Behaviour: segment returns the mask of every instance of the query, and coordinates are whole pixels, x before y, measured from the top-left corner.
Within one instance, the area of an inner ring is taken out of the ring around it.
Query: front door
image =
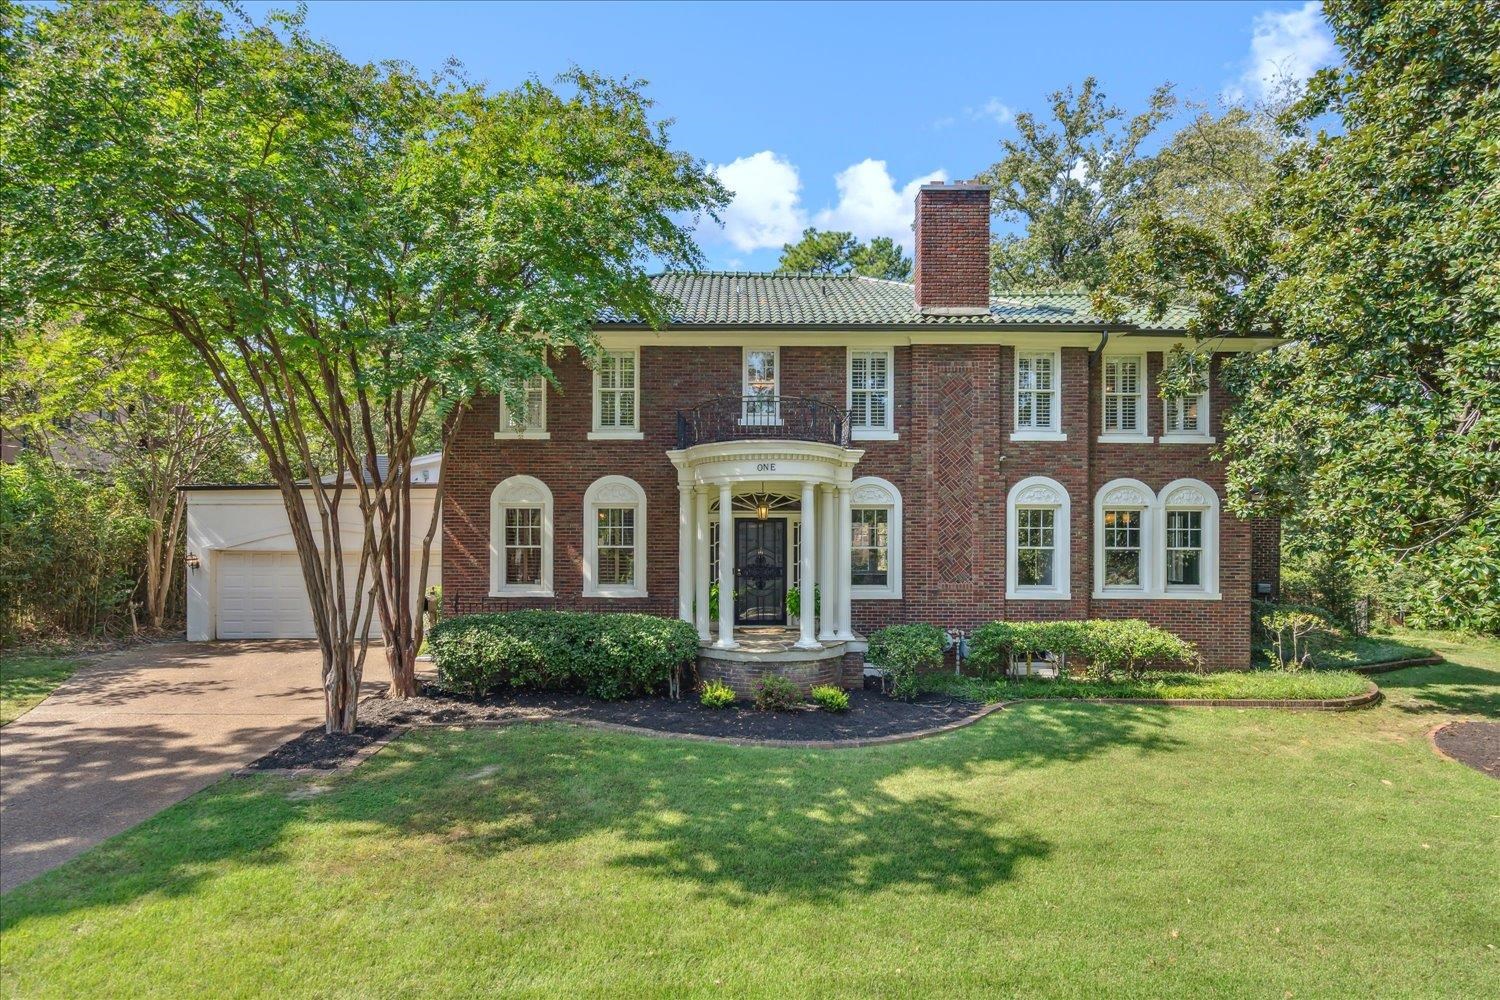
[[[754,519],[741,518],[735,520],[735,580],[736,586],[735,621],[737,625],[784,625],[786,621],[786,589],[787,521],[783,518]]]

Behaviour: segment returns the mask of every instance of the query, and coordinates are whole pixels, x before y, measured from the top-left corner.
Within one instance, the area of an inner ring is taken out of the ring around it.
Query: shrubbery
[[[796,683],[779,675],[769,674],[756,681],[754,687],[754,704],[757,709],[767,711],[791,711],[800,707],[803,699],[800,689]]]
[[[911,700],[917,693],[917,676],[920,672],[940,668],[943,656],[944,633],[934,626],[921,624],[887,626],[870,634],[867,660],[883,669],[892,695],[898,699]]]
[[[668,684],[674,671],[697,656],[699,644],[695,628],[684,621],[640,614],[600,614],[547,611],[521,611],[508,613],[465,615],[442,620],[430,631],[429,645],[442,685],[477,696],[500,687],[580,691],[601,699],[616,699],[647,694]]]
[[[810,694],[812,701],[825,711],[836,713],[841,713],[848,710],[850,703],[849,694],[838,687],[830,685],[819,685],[812,688]]]
[[[1197,666],[1200,658],[1194,646],[1170,632],[1136,619],[1096,619],[1084,621],[1029,622],[991,622],[975,630],[970,637],[968,662],[984,676],[1007,672],[1013,657],[1023,659],[1046,653],[1087,661],[1090,674],[1101,681],[1111,679],[1116,671],[1123,671],[1127,677],[1138,678],[1149,668]]]
[[[733,689],[723,681],[711,680],[702,685],[699,696],[700,704],[709,708],[727,708],[736,701],[736,695]]]
[[[1310,661],[1313,652],[1339,639],[1339,631],[1330,614],[1321,608],[1297,605],[1255,602],[1254,609],[1257,638],[1272,656],[1275,666],[1292,670],[1300,669]]]

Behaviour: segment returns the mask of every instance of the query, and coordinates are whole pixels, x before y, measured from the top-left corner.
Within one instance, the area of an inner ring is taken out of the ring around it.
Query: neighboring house
[[[274,484],[189,486],[182,489],[187,499],[186,528],[187,639],[194,641],[254,638],[314,638],[310,604],[281,492]],[[425,526],[430,516],[441,456],[440,452],[417,457],[413,462],[413,523]],[[346,584],[353,589],[363,540],[363,524],[356,497],[351,490],[342,500],[341,543],[346,562]],[[429,563],[429,585],[441,584],[441,539],[435,539]],[[316,534],[320,521],[311,495],[305,501]],[[412,550],[413,565],[420,565],[420,535]],[[380,635],[378,614],[372,620],[371,635]]]
[[[994,619],[1145,618],[1196,642],[1212,667],[1246,667],[1250,660],[1252,590],[1275,582],[1276,522],[1241,521],[1223,509],[1224,469],[1212,456],[1229,400],[1218,380],[1223,354],[1272,347],[1272,339],[1218,339],[1207,393],[1164,403],[1155,388],[1166,350],[1191,343],[1180,311],[1158,323],[1101,321],[1080,294],[989,294],[989,189],[971,184],[932,184],[917,195],[915,283],[789,274],[673,273],[656,277],[656,289],[677,302],[664,329],[652,329],[625,316],[605,316],[597,330],[605,354],[592,369],[577,352],[551,358],[556,387],[538,378],[524,388],[524,411],[509,413],[503,399],[476,400],[449,446],[442,549],[445,612],[560,607],[676,615],[694,623],[705,646],[700,668],[741,688],[765,669],[854,684],[868,633],[886,624],[916,622],[963,630]],[[816,580],[821,614],[790,615],[786,594]]]

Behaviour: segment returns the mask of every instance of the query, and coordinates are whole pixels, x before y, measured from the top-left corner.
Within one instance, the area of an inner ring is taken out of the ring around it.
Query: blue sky
[[[531,75],[549,79],[574,64],[591,71],[646,79],[661,116],[675,119],[673,143],[716,167],[737,196],[722,228],[704,227],[698,235],[712,267],[743,269],[774,268],[780,244],[809,225],[853,230],[864,238],[887,234],[908,243],[914,185],[930,177],[967,178],[994,161],[1016,111],[1045,109],[1045,94],[1094,74],[1114,102],[1138,111],[1154,86],[1170,79],[1184,98],[1215,105],[1226,96],[1256,97],[1265,78],[1282,71],[1301,76],[1334,58],[1329,35],[1316,2],[966,4],[631,4],[335,3],[311,2],[308,27],[358,61],[398,58],[430,71],[452,56],[492,87],[510,87]],[[251,12],[289,4],[254,3]]]

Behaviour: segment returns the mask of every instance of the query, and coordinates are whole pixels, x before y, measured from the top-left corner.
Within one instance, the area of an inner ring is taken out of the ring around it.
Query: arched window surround
[[[554,510],[552,492],[541,480],[525,475],[515,475],[503,481],[492,491],[490,509],[490,596],[518,596],[553,597],[553,566]],[[506,510],[514,508],[541,511],[540,564],[540,578],[538,582],[512,583],[506,582],[505,535]]]
[[[1151,599],[1156,600],[1220,600],[1219,577],[1219,500],[1213,488],[1199,479],[1181,478],[1168,483],[1157,493],[1138,480],[1116,479],[1102,487],[1095,496],[1093,533],[1094,573],[1093,599],[1101,600]],[[1121,508],[1142,510],[1142,585],[1138,587],[1105,586],[1105,539],[1104,510]],[[1168,584],[1169,514],[1174,511],[1195,511],[1201,514],[1200,583],[1192,586]]]
[[[583,539],[584,545],[583,596],[606,598],[643,598],[647,596],[647,501],[645,492],[639,484],[626,476],[608,475],[600,478],[590,485],[583,497]],[[633,578],[631,582],[601,582],[599,570],[599,511],[616,508],[633,509]]]
[[[873,475],[854,479],[850,486],[851,512],[866,509],[883,509],[888,512],[887,531],[888,558],[887,581],[884,586],[851,585],[850,598],[857,600],[901,599],[902,594],[903,532],[903,510],[901,493],[897,487],[885,479]],[[852,546],[852,538],[845,540]]]
[[[1053,479],[1041,476],[1034,476],[1021,480],[1012,486],[1007,496],[1006,519],[1006,596],[1008,600],[1071,600],[1071,501],[1066,489]],[[1049,586],[1022,586],[1018,584],[1018,512],[1030,510],[1052,510],[1053,540],[1053,583]]]

